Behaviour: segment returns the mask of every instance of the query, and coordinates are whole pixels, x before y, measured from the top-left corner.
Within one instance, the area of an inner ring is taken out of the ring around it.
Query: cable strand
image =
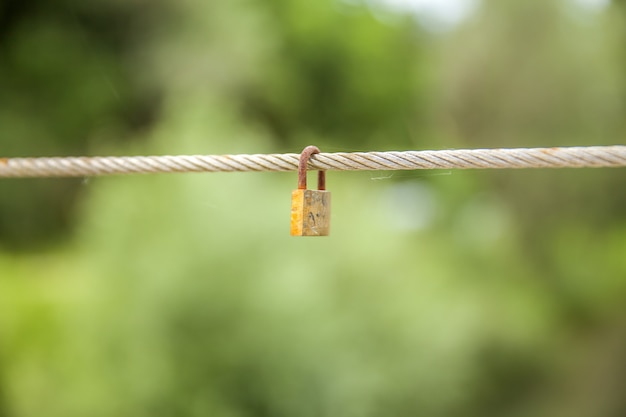
[[[308,170],[360,171],[438,169],[506,169],[541,168],[626,167],[626,145],[581,147],[450,150],[369,152],[339,153],[321,153],[312,155],[308,163]],[[53,177],[74,177],[148,173],[201,172],[274,172],[297,171],[300,154],[284,154],[151,156],[4,158],[0,158],[0,178]]]

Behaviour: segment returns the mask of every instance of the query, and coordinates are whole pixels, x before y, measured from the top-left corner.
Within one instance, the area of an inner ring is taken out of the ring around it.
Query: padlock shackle
[[[311,155],[315,154],[320,153],[320,149],[313,145],[305,147],[300,156],[298,171],[298,189],[307,189],[307,165]],[[325,171],[319,169],[318,174],[318,190],[325,190]]]

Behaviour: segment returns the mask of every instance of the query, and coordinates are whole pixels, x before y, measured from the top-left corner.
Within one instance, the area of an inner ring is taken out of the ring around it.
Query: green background
[[[626,173],[621,169],[327,172],[327,187],[333,194],[332,232],[329,238],[289,237],[289,199],[297,181],[294,173],[187,174],[68,179],[0,179],[0,416],[51,416],[623,416],[626,412],[626,194]],[[233,0],[225,1],[7,0],[0,4],[0,152],[1,156],[293,153],[313,143],[326,152],[349,151],[621,144],[626,134],[626,2],[615,0],[602,10],[590,10],[567,0],[483,0],[464,23],[444,30],[430,21],[384,10],[370,1]]]

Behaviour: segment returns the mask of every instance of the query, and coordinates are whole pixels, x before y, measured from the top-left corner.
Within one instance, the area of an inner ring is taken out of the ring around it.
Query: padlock
[[[300,157],[298,173],[298,189],[292,191],[291,219],[291,236],[328,236],[330,225],[330,211],[331,193],[325,190],[325,171],[320,170],[318,173],[318,190],[308,190],[306,182],[308,160],[312,154],[319,153],[319,149],[314,146],[308,146],[303,151]]]

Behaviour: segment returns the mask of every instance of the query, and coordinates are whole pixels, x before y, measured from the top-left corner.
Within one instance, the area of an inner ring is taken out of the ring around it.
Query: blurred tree
[[[138,81],[141,77],[132,65],[128,53],[136,47],[133,41],[142,35],[139,29],[149,24],[151,15],[139,3],[109,2],[99,1],[96,7],[72,0],[22,2],[18,0],[6,0],[0,6],[0,151],[4,157],[17,156],[79,155],[89,154],[92,148],[111,149],[108,143],[129,140],[132,133],[149,126],[156,116],[159,104],[158,91]],[[81,181],[55,180],[5,180],[0,184],[2,194],[12,197],[0,200],[0,245],[6,248],[35,247],[65,231],[72,222],[74,204]]]
[[[444,111],[448,114],[457,133],[468,146],[486,147],[503,146],[589,145],[614,142],[616,129],[621,122],[622,110],[618,88],[622,74],[615,64],[622,47],[616,41],[614,25],[607,25],[603,15],[596,16],[587,11],[577,10],[573,2],[560,0],[496,1],[484,1],[475,18],[450,39],[443,66]]]
[[[327,0],[312,2],[284,0],[273,0],[269,2],[272,19],[272,26],[278,34],[279,45],[270,65],[262,70],[264,74],[263,83],[243,94],[248,114],[268,127],[284,144],[299,147],[304,144],[302,136],[311,135],[323,143],[354,149],[389,147],[403,148],[416,146],[418,141],[416,135],[425,128],[429,114],[427,102],[429,95],[428,84],[430,67],[426,55],[427,38],[422,29],[409,17],[399,18],[392,24],[378,21],[365,6]]]

